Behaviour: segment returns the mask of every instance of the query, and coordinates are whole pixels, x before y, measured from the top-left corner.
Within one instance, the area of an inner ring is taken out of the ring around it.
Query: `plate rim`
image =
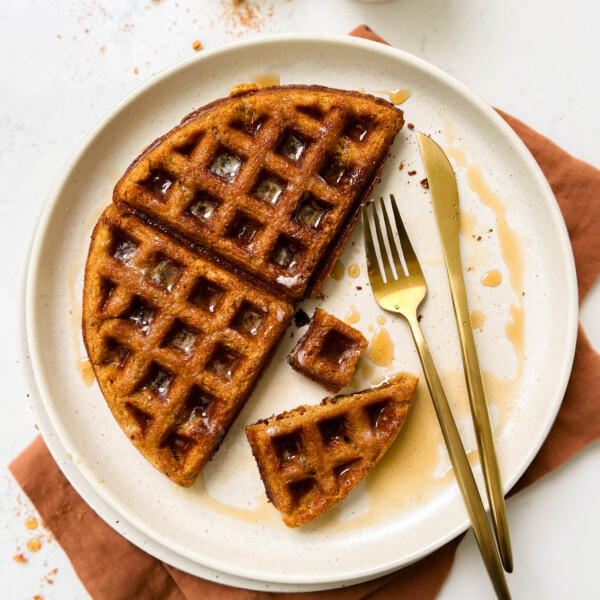
[[[564,268],[568,276],[565,298],[569,315],[565,315],[567,336],[563,361],[556,387],[558,398],[533,444],[531,452],[524,458],[504,487],[505,493],[514,485],[538,453],[553,424],[561,404],[571,371],[576,345],[578,317],[578,294],[574,258],[564,219],[548,182],[536,161],[522,141],[504,119],[488,104],[461,82],[430,63],[405,51],[376,42],[350,36],[307,33],[291,34],[284,33],[258,37],[223,45],[200,54],[186,58],[165,69],[128,94],[109,111],[91,130],[74,152],[62,170],[43,205],[33,236],[25,280],[25,301],[21,316],[24,324],[33,376],[40,369],[40,361],[33,342],[35,336],[29,316],[33,314],[35,280],[34,276],[41,258],[39,248],[46,234],[54,206],[71,171],[87,148],[110,122],[148,89],[190,64],[251,46],[282,43],[327,43],[363,48],[372,53],[379,53],[397,58],[424,72],[462,96],[486,115],[510,142],[513,148],[545,194],[552,223],[556,229]],[[350,581],[370,579],[407,565],[429,554],[467,529],[469,523],[468,518],[434,542],[405,557],[357,572]],[[234,565],[225,572],[208,562],[193,562],[243,579],[303,586],[307,585],[342,584],[348,581],[344,576],[334,575],[314,577],[287,577],[265,576],[247,569],[237,569]],[[182,557],[181,551],[162,543],[127,517],[128,522],[150,540]],[[32,407],[37,417],[37,410],[44,407],[44,390],[39,389],[40,406]],[[119,512],[109,499],[104,499],[113,510]],[[78,491],[77,484],[64,473]]]

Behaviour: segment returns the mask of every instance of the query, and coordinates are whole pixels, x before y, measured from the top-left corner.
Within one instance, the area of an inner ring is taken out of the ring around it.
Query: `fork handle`
[[[426,341],[415,314],[413,318],[407,318],[418,352],[427,384],[434,406],[457,481],[463,498],[480,551],[497,596],[500,600],[510,600],[510,594],[483,504],[465,451],[448,402]]]

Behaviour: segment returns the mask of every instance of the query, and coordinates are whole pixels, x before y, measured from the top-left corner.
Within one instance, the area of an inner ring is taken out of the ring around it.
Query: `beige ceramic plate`
[[[86,386],[77,367],[82,348],[77,326],[83,266],[92,227],[119,176],[142,148],[176,124],[187,112],[228,93],[233,85],[269,73],[278,73],[282,83],[304,83],[370,91],[408,89],[413,94],[403,105],[407,120],[442,143],[456,168],[462,209],[462,251],[477,340],[498,441],[499,458],[506,489],[514,483],[533,458],[552,424],[568,379],[573,356],[577,321],[577,294],[572,252],[556,202],[539,168],[514,133],[497,114],[456,81],[425,62],[391,47],[346,37],[280,36],[239,43],[199,55],[161,74],[120,104],[92,133],[71,162],[45,208],[34,240],[26,285],[27,344],[38,394],[33,402],[45,436],[70,480],[110,523],[118,519],[124,535],[177,566],[212,579],[222,575],[233,584],[264,588],[270,582],[283,589],[325,588],[382,574],[423,556],[464,530],[468,522],[426,393],[421,388],[408,421],[387,458],[351,497],[327,516],[299,530],[287,530],[266,500],[242,430],[246,423],[280,410],[320,400],[325,392],[287,367],[284,358],[302,332],[291,326],[269,370],[199,483],[189,490],[179,489],[145,462],[116,425],[96,385]],[[422,310],[422,325],[450,397],[478,478],[480,474],[461,373],[460,355],[447,283],[428,193],[418,183],[424,176],[413,130],[406,128],[398,137],[377,194],[395,193],[431,290]],[[329,281],[321,305],[333,314],[350,319],[372,342],[372,361],[364,360],[349,391],[376,383],[387,374],[402,370],[421,372],[406,324],[379,311],[367,288],[360,228],[356,229],[342,258],[346,270],[359,276]],[[386,334],[393,340],[393,361],[389,356]],[[303,308],[311,314],[316,302],[308,302]]]

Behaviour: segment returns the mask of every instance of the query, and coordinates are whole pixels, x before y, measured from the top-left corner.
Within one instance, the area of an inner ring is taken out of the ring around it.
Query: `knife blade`
[[[465,377],[478,448],[497,542],[502,563],[507,572],[512,572],[513,566],[512,553],[505,504],[492,427],[475,342],[464,281],[459,242],[460,215],[459,210],[459,198],[455,174],[447,157],[439,145],[426,135],[419,132],[417,137],[424,164],[446,266],[459,336]]]

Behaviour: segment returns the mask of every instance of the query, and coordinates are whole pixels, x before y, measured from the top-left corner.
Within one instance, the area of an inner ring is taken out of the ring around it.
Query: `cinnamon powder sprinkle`
[[[408,175],[410,176],[414,176],[416,174],[416,170],[410,170],[412,171],[408,171]]]
[[[402,170],[404,168],[404,164],[402,161],[399,165],[399,170]]]
[[[219,17],[219,21],[225,25],[227,34],[240,36],[249,31],[260,31],[265,22],[266,18],[272,16],[273,12],[273,7],[271,6],[264,9],[255,2],[247,0],[220,0],[221,9]]]
[[[420,183],[423,188],[428,189],[429,187],[428,179],[426,178],[424,178],[424,179],[420,181]]]

